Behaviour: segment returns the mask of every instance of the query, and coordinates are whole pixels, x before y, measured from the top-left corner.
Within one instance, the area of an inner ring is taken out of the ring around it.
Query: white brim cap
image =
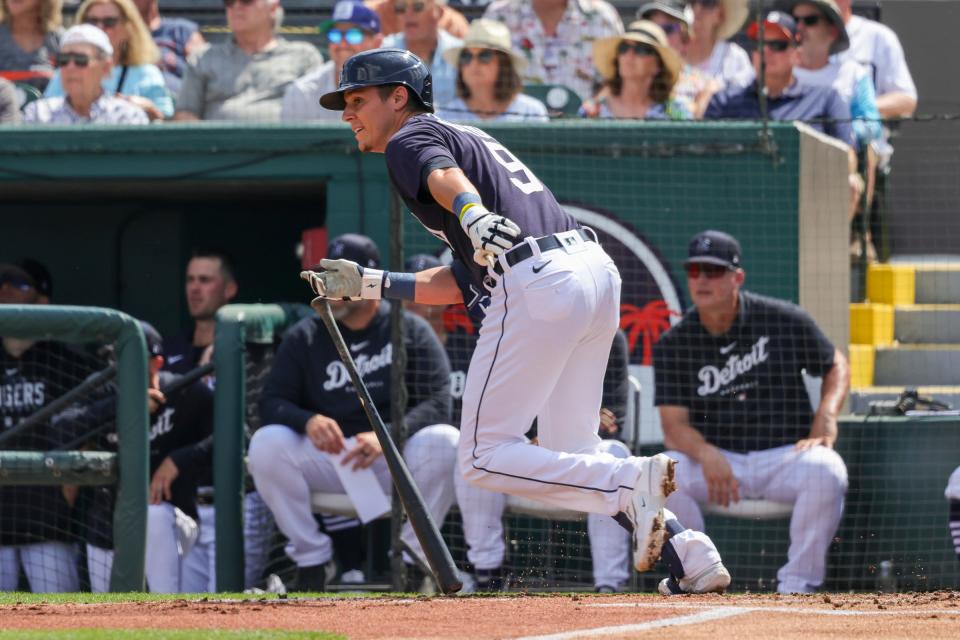
[[[109,38],[105,32],[99,28],[90,24],[80,24],[71,27],[66,31],[61,39],[60,44],[61,48],[69,44],[89,44],[101,50],[107,56],[112,58],[114,51]]]

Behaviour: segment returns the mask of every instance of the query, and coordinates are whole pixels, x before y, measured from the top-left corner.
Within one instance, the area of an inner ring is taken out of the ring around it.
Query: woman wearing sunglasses
[[[537,99],[523,94],[520,74],[527,61],[512,50],[509,30],[503,23],[485,19],[477,19],[472,22],[462,46],[451,48],[443,53],[448,63],[457,68],[456,87],[457,97],[438,109],[438,116],[449,121],[495,120],[500,121],[548,121],[548,114],[545,105]]]
[[[166,88],[163,74],[155,64],[159,59],[159,53],[139,12],[130,0],[86,0],[77,10],[75,22],[90,24],[99,28],[107,34],[113,48],[113,72],[103,83],[104,91],[109,95],[116,95],[124,98],[143,109],[152,121],[172,117],[174,109],[173,101]],[[56,97],[64,95],[58,72],[52,79],[45,93],[45,97]]]
[[[59,44],[63,31],[61,27],[62,0],[0,0],[0,72],[12,72],[6,75],[13,81],[27,81],[40,89],[44,88],[53,71],[52,58],[59,48]]]
[[[727,86],[745,86],[753,80],[754,72],[749,56],[741,47],[726,40],[732,37],[741,29],[748,15],[748,0],[689,0],[688,4],[693,8],[693,34],[686,51],[686,58],[689,63],[720,82],[721,88]]]
[[[585,117],[675,120],[690,119],[691,114],[687,106],[673,97],[673,90],[678,80],[683,63],[678,54],[668,46],[666,36],[661,28],[652,22],[641,20],[631,24],[625,34],[596,41],[593,46],[595,64],[606,84],[597,99],[581,108],[580,115]]]

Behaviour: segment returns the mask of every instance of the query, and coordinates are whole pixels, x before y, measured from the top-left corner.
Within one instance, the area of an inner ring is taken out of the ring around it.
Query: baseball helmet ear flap
[[[370,86],[401,85],[407,87],[412,97],[429,112],[434,112],[432,78],[425,64],[414,54],[405,50],[388,48],[365,51],[352,56],[343,65],[337,90],[323,95],[320,99],[320,103],[325,109],[341,111],[345,108],[344,93],[349,90]]]

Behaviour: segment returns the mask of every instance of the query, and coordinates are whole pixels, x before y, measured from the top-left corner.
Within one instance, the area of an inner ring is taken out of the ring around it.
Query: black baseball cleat
[[[335,565],[332,560],[326,563],[315,565],[298,567],[295,584],[289,591],[294,593],[317,592],[325,592],[329,581],[334,577],[336,570]]]

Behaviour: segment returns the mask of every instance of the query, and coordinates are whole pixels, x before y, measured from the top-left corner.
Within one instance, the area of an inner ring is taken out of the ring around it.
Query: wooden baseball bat
[[[400,499],[441,591],[445,594],[455,593],[461,589],[462,585],[452,557],[410,473],[384,423],[361,377],[333,316],[328,301],[321,297],[313,299],[311,305],[319,314],[331,337],[354,385],[369,422],[379,441]]]

